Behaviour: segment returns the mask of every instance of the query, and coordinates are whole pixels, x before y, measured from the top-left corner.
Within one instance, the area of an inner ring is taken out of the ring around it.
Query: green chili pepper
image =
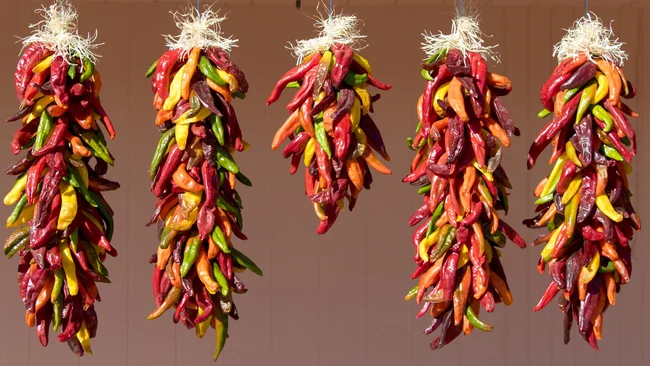
[[[68,182],[81,193],[84,198],[90,205],[94,207],[98,207],[97,203],[91,195],[88,189],[84,184],[82,179],[77,169],[71,165],[67,165],[68,174],[64,177],[64,181]]]
[[[215,146],[217,161],[221,167],[225,168],[225,169],[234,174],[236,174],[239,172],[239,168],[232,157],[231,154],[221,147],[219,146]]]
[[[291,81],[293,82],[289,82],[285,88],[289,88],[296,89],[300,88],[302,86],[296,81]]]
[[[456,236],[456,229],[450,225],[445,225],[441,230],[440,237],[436,246],[430,257],[431,257],[430,261],[434,262],[440,258],[440,257],[444,256],[451,246],[453,241]]]
[[[623,161],[624,159],[618,150],[603,143],[601,146],[602,151],[605,156],[617,161]]]
[[[263,272],[253,261],[235,248],[231,248],[231,255],[234,261],[241,266],[247,269],[260,276],[263,276]]]
[[[560,225],[564,223],[564,217],[559,215],[556,215],[552,220],[551,219],[547,225],[548,230],[551,231],[552,231],[559,227]]]
[[[214,314],[215,323],[216,339],[215,350],[213,356],[214,361],[216,361],[224,347],[227,338],[228,330],[228,316],[217,310]]]
[[[39,124],[36,135],[36,139],[34,143],[34,150],[40,150],[44,144],[47,140],[52,130],[53,122],[53,117],[45,110],[41,113]]]
[[[484,229],[484,232],[485,238],[499,247],[502,248],[506,245],[506,238],[505,236],[502,232],[498,230],[494,233],[490,233],[489,227],[488,223],[483,225]]]
[[[414,141],[413,138],[409,137],[406,140],[407,145],[409,148],[410,149],[414,151],[418,149],[412,146]]]
[[[97,204],[97,208],[102,218],[106,224],[106,231],[105,236],[110,242],[113,236],[114,230],[114,221],[112,216],[109,210],[106,206],[105,203],[98,193],[92,190],[88,190],[90,195]]]
[[[368,75],[364,73],[365,74],[355,74],[354,72],[350,71],[345,75],[344,80],[344,82],[349,85],[352,86],[357,86],[362,84],[368,81]]]
[[[472,326],[478,329],[483,331],[490,332],[493,330],[493,326],[492,326],[481,321],[476,315],[473,311],[470,306],[467,306],[466,311],[466,315],[468,320]]]
[[[83,82],[91,78],[95,71],[95,65],[91,59],[89,58],[83,58],[83,66],[84,70],[80,77],[80,82],[84,83]]]
[[[59,296],[57,297],[55,301],[52,302],[53,306],[53,319],[52,323],[53,329],[56,332],[61,324],[63,309],[63,293],[59,291]]]
[[[188,119],[197,116],[200,111],[201,111],[202,107],[202,105],[200,99],[197,95],[192,95],[189,100],[190,108],[186,115]]]
[[[436,228],[435,223],[442,215],[444,207],[444,201],[440,202],[433,214],[430,221],[425,237],[428,237],[432,233],[434,232]]]
[[[434,80],[429,71],[429,70],[422,69],[421,72],[422,77],[426,80],[431,81],[433,81]]]
[[[25,150],[30,148],[34,145],[36,137],[37,136],[35,136],[31,138],[26,144],[21,146],[21,150]]]
[[[551,111],[547,110],[548,109],[544,109],[538,113],[537,116],[537,117],[541,119],[546,117],[551,114]]]
[[[198,236],[194,236],[189,239],[185,247],[182,263],[180,269],[180,275],[183,279],[190,270],[195,262],[198,255],[199,249],[201,244],[201,240]]]
[[[555,193],[554,191],[550,193],[537,199],[534,203],[535,205],[539,205],[547,203],[552,201],[554,197],[554,193]]]
[[[25,193],[22,194],[22,195],[14,207],[14,208],[7,222],[7,225],[10,225],[14,223],[19,217],[27,203],[27,197]]]
[[[322,115],[318,115],[320,116],[314,121],[315,136],[318,143],[325,153],[327,154],[328,158],[331,158],[331,151],[327,137],[327,133],[323,124],[323,120]]]
[[[504,187],[499,184],[498,186],[497,184],[498,192],[498,197],[499,199],[502,203],[505,215],[506,214],[507,214],[509,210],[509,199]]]
[[[220,117],[215,114],[211,114],[209,118],[207,119],[210,121],[211,127],[212,130],[219,144],[219,145],[223,146],[225,142],[225,135],[222,121]]]
[[[245,99],[247,95],[240,91],[235,91],[237,92],[233,92],[232,95],[233,98],[244,99]]]
[[[233,194],[235,201],[237,204],[239,208],[239,209],[243,209],[243,203],[241,198],[239,194],[236,190],[233,190]]]
[[[154,73],[156,69],[158,64],[158,60],[155,60],[152,64],[147,71],[145,75],[146,78],[150,78]]]
[[[610,273],[615,271],[615,267],[613,263],[614,262],[609,261],[607,264],[607,266],[599,266],[598,271],[598,273]]]
[[[85,252],[88,257],[88,261],[91,266],[95,269],[96,273],[105,276],[109,275],[107,269],[99,259],[96,251],[92,244],[85,241],[81,241],[82,246],[83,245]]]
[[[218,181],[220,182],[224,182],[226,180],[226,176],[224,170],[220,169],[218,170],[219,174],[219,178]]]
[[[91,151],[94,156],[104,161],[110,165],[114,165],[114,160],[107,148],[105,140],[100,130],[95,131],[97,132],[86,130],[79,130],[77,126],[73,126],[73,132],[77,134],[81,138]]]
[[[418,194],[423,194],[427,193],[431,191],[431,184],[428,184],[422,187],[418,190]]]
[[[578,93],[581,87],[577,87],[572,89],[567,90],[563,97],[562,102],[565,103],[567,102],[574,96]],[[549,115],[551,112],[552,111],[548,111]]]
[[[412,288],[411,288],[405,297],[405,300],[410,300],[414,298],[417,294],[418,288],[420,286],[416,285]]]
[[[579,102],[576,114],[576,119],[575,123],[578,124],[594,100],[596,92],[598,85],[595,79],[592,78],[584,87]]]
[[[241,213],[241,211],[237,208],[233,206],[223,198],[223,195],[218,195],[217,200],[217,206],[223,210],[231,213],[235,214],[237,222],[238,225],[240,229],[243,229],[243,219]]]
[[[236,179],[245,186],[252,187],[252,183],[241,171],[236,174]]]
[[[167,249],[170,244],[175,238],[178,232],[167,227],[165,227],[162,232],[161,234],[159,246],[162,249]]]
[[[221,295],[225,297],[229,295],[230,291],[229,285],[227,279],[221,270],[217,263],[213,263],[213,270],[214,276],[218,284],[219,284]]]
[[[78,234],[79,230],[80,229],[76,228],[75,229],[70,236],[70,243],[72,247],[72,248],[76,253],[78,250],[78,245],[79,241]]]
[[[625,145],[628,146],[630,146],[631,143],[628,137],[626,136],[624,136],[624,137],[619,140]]]
[[[217,72],[215,67],[212,63],[206,56],[202,55],[199,60],[198,67],[202,74],[220,86],[226,86],[227,82],[220,77]]]
[[[72,62],[68,68],[67,74],[70,79],[73,80],[76,78],[77,73],[76,68],[76,64],[73,63]]]
[[[215,225],[212,232],[211,233],[211,238],[217,245],[222,252],[226,253],[230,253],[231,251],[230,247],[228,246],[227,241],[223,232],[218,225]]]
[[[63,268],[59,268],[54,274],[54,278],[55,280],[51,294],[51,300],[50,300],[53,304],[58,299],[62,292],[63,285],[64,279],[64,272]]]
[[[597,104],[597,105],[592,106],[591,111],[595,117],[602,121],[605,125],[605,128],[602,130],[606,133],[610,132],[613,126],[614,122],[610,114],[601,106]]]
[[[17,252],[26,247],[28,247],[29,243],[29,230],[27,230],[27,233],[20,239],[11,247],[10,246],[8,252],[6,246],[5,249],[5,255],[6,255],[8,259],[12,258]],[[26,228],[29,229],[29,227]]]
[[[155,153],[150,165],[149,172],[149,179],[152,180],[154,179],[158,169],[167,151],[168,146],[170,142],[174,139],[175,135],[175,125],[163,133],[161,137],[155,150]]]
[[[427,65],[428,64],[438,61],[441,58],[447,55],[447,50],[442,48],[438,50],[426,60]]]
[[[296,135],[299,134],[299,133],[304,131],[304,129],[301,125],[296,128],[295,133]]]
[[[480,184],[477,185],[478,188],[481,192],[481,196],[483,196],[487,199],[489,203],[493,203],[493,199],[491,194],[489,190],[482,179],[480,180]]]

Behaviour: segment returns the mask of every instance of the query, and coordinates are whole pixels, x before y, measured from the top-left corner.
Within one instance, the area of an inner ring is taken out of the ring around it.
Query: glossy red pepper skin
[[[68,64],[62,56],[58,56],[53,59],[51,66],[50,80],[55,97],[60,102],[62,106],[68,106],[69,96],[66,89],[67,76]]]
[[[165,191],[169,188],[167,186],[172,175],[176,170],[180,164],[184,153],[176,144],[170,150],[168,154],[164,164],[160,170],[160,175],[157,179],[156,183],[153,190],[154,195],[159,198],[163,197],[165,195]]]
[[[158,62],[155,73],[155,91],[164,101],[168,96],[168,87],[170,76],[171,71],[174,66],[177,62],[179,58],[181,50],[179,49],[166,51],[161,57]]]
[[[342,83],[345,76],[348,72],[350,68],[354,54],[354,50],[348,46],[339,44],[335,44],[331,48],[335,57],[336,61],[334,66],[330,74],[330,79],[331,77],[333,87],[336,89],[340,89]]]
[[[555,74],[545,83],[540,92],[540,99],[544,107],[549,111],[553,111],[553,98],[560,90],[562,86],[571,76],[571,74],[563,74],[555,75]]]
[[[19,59],[14,75],[14,83],[16,96],[19,102],[24,101],[24,94],[33,75],[32,69],[39,63],[39,61],[51,53],[45,46],[40,43],[29,44]]]
[[[421,135],[425,137],[429,135],[429,131],[434,121],[434,116],[433,97],[435,92],[440,85],[442,85],[443,81],[451,76],[451,74],[444,63],[438,70],[438,74],[435,76],[433,81],[428,81],[425,88],[422,101],[422,124]]]
[[[288,71],[278,82],[274,88],[270,96],[267,100],[267,106],[268,106],[276,101],[280,98],[282,92],[285,88],[290,82],[297,81],[305,77],[308,72],[316,67],[320,61],[322,57],[321,53],[317,53],[310,57],[309,61]]]
[[[204,50],[206,55],[217,67],[234,76],[238,83],[239,87],[239,91],[245,94],[248,92],[249,86],[244,73],[234,62],[230,61],[228,55],[225,51],[220,48],[209,48]]]
[[[115,138],[116,133],[112,122],[102,106],[98,98],[93,95],[94,94],[89,94],[88,98],[91,105],[94,110],[101,118],[101,120],[104,124],[111,140]]]

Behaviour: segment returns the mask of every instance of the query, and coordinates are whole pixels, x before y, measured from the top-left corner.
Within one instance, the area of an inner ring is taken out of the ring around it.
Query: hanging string
[[[196,9],[198,14],[200,14],[200,0],[196,0]]]
[[[591,17],[589,15],[589,0],[585,0],[585,8],[586,16],[587,18]]]
[[[459,16],[462,17],[463,15],[463,0],[459,0]]]
[[[329,18],[330,22],[332,20],[333,8],[333,0],[330,0],[329,5]]]

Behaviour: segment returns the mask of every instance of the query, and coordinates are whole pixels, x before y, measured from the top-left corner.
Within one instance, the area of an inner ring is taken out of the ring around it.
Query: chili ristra
[[[18,285],[21,299],[26,308],[25,320],[28,326],[35,327],[38,340],[44,346],[48,345],[50,327],[58,334],[58,341],[66,343],[77,356],[92,353],[90,340],[96,336],[98,323],[94,304],[100,300],[97,283],[108,283],[108,270],[104,265],[107,255],[116,256],[117,252],[110,244],[113,233],[113,211],[100,192],[119,188],[119,184],[104,178],[108,164],[113,165],[113,161],[100,127],[103,122],[107,133],[114,138],[114,129],[97,96],[99,92],[99,74],[92,58],[57,49],[50,44],[28,43],[15,70],[15,89],[22,110],[10,120],[21,120],[23,124],[12,143],[12,150],[16,154],[23,152],[24,156],[8,170],[7,174],[18,175],[13,188],[5,198],[3,203],[14,208],[6,224],[13,230],[5,243],[4,254],[10,258],[17,254],[20,258],[18,269]],[[48,9],[48,14],[75,11],[67,5],[59,2]]]
[[[172,310],[174,323],[180,322],[189,329],[195,329],[198,337],[203,338],[211,325],[216,331],[215,360],[220,355],[228,335],[228,318],[239,319],[232,293],[246,293],[246,288],[236,273],[248,269],[261,276],[262,272],[254,262],[233,248],[234,236],[244,241],[241,199],[237,190],[237,184],[252,185],[235,161],[234,153],[244,150],[248,145],[243,139],[236,113],[231,104],[233,96],[245,96],[249,86],[242,71],[229,60],[228,54],[222,49],[193,47],[187,50],[172,50],[165,53],[146,74],[152,78],[152,87],[155,91],[154,105],[158,113],[156,124],[162,133],[149,169],[153,193],[159,199],[150,225],[158,223],[160,229],[157,253],[151,258],[154,264],[152,288],[157,307],[147,318],[154,319],[161,317],[168,310]]]
[[[422,307],[417,317],[423,316],[428,312],[433,318],[431,325],[424,333],[428,335],[438,328],[442,328],[441,335],[431,343],[431,349],[438,349],[463,334],[468,335],[474,329],[491,332],[493,327],[478,319],[481,306],[488,313],[493,311],[496,303],[511,304],[512,297],[500,259],[500,249],[506,244],[506,238],[522,248],[527,245],[522,237],[500,218],[499,211],[508,212],[507,190],[512,187],[501,164],[502,149],[510,145],[510,137],[520,135],[511,115],[501,98],[510,92],[511,86],[508,78],[487,71],[487,63],[481,54],[453,49],[439,51],[421,66],[423,77],[426,81],[425,90],[417,104],[418,124],[415,137],[407,139],[408,146],[416,152],[408,174],[402,181],[417,187],[423,198],[422,205],[409,220],[409,226],[419,226],[412,235],[416,267],[411,277],[419,282],[406,296],[406,300],[414,298]]]
[[[569,342],[572,325],[575,319],[579,333],[593,349],[599,350],[597,341],[601,339],[604,312],[615,303],[620,287],[630,281],[632,267],[630,242],[634,232],[640,230],[640,220],[631,203],[627,175],[632,172],[631,162],[636,153],[636,137],[627,117],[635,115],[621,98],[628,99],[633,97],[634,85],[625,78],[621,66],[598,55],[583,53],[578,56],[563,59],[545,85],[554,84],[557,79],[566,79],[559,90],[544,87],[540,96],[546,108],[555,116],[540,133],[531,147],[528,157],[529,169],[533,167],[538,155],[552,142],[553,152],[550,163],[554,165],[553,171],[538,184],[535,194],[538,199],[537,217],[523,221],[528,228],[547,228],[550,234],[541,236],[534,244],[543,246],[538,268],[542,274],[548,265],[551,282],[534,310],[539,312],[555,298],[559,296],[559,308],[564,314],[564,344]],[[561,90],[568,90],[562,97]]]
[[[270,146],[275,151],[287,139],[292,140],[283,151],[283,158],[291,159],[290,174],[295,174],[303,161],[305,174],[305,190],[320,221],[317,230],[317,234],[324,234],[332,227],[340,212],[345,206],[345,197],[349,203],[349,210],[353,209],[362,190],[369,189],[372,182],[371,168],[382,174],[391,174],[390,170],[378,159],[377,155],[388,161],[389,157],[380,132],[370,114],[380,95],[369,95],[368,86],[374,86],[382,90],[389,90],[392,86],[383,84],[372,78],[369,63],[347,45],[333,44],[330,48],[313,54],[283,76],[278,82],[267,101],[267,106],[278,100],[283,90],[287,88],[298,88],[297,92],[287,106],[289,117],[277,131]]]

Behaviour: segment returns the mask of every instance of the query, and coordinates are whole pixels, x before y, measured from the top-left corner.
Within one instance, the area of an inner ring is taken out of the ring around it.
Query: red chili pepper
[[[367,74],[368,76],[368,85],[371,85],[381,90],[386,91],[390,90],[392,87],[392,85],[383,83],[374,78],[371,74]]]
[[[347,156],[350,149],[351,141],[351,123],[349,114],[345,114],[345,116],[336,124],[334,128],[333,139],[335,149],[335,156],[339,159],[343,161]]]
[[[64,136],[68,126],[59,119],[59,123],[57,123],[49,138],[48,142],[43,145],[41,149],[32,152],[34,156],[41,156],[50,153],[58,147],[66,145],[65,144]]]
[[[278,82],[276,85],[267,101],[267,106],[278,100],[282,92],[285,88],[290,82],[297,81],[301,79],[320,62],[323,54],[317,53],[312,56],[309,61],[288,71]]]
[[[553,111],[553,97],[559,92],[561,87],[571,76],[571,74],[561,74],[557,75],[553,74],[547,81],[543,86],[540,92],[540,99],[544,107],[549,111]]]
[[[443,298],[446,300],[450,300],[452,299],[455,286],[456,269],[459,257],[458,253],[450,253],[445,260],[443,266],[441,270],[440,281],[440,287],[443,292]]]
[[[169,93],[168,87],[170,76],[171,71],[177,62],[179,57],[181,53],[181,49],[173,49],[175,50],[170,50],[164,53],[159,59],[154,76],[156,82],[155,91],[164,101],[168,97]]]
[[[21,56],[15,69],[14,78],[15,91],[17,99],[21,102],[24,100],[24,93],[33,74],[32,69],[45,57],[52,53],[42,43],[33,43],[27,46],[27,47]]]
[[[438,70],[438,74],[435,76],[433,81],[428,81],[426,85],[422,100],[422,127],[421,132],[423,136],[428,136],[429,130],[433,123],[433,115],[434,111],[433,104],[433,96],[438,87],[442,85],[443,81],[451,76],[451,74],[444,63]]]
[[[55,99],[60,106],[67,106],[69,98],[66,87],[68,64],[62,56],[58,56],[54,58],[50,67],[51,70],[50,75],[50,82],[55,95]]]
[[[176,170],[180,164],[184,153],[178,146],[179,145],[174,145],[171,149],[164,164],[160,170],[160,175],[157,179],[153,192],[156,197],[163,197],[164,193],[168,186],[170,179],[169,179]]]
[[[332,81],[332,86],[336,89],[340,89],[342,83],[345,76],[348,72],[350,68],[354,54],[354,50],[346,45],[336,44],[331,47],[336,60],[334,67],[330,73],[330,77]]]

